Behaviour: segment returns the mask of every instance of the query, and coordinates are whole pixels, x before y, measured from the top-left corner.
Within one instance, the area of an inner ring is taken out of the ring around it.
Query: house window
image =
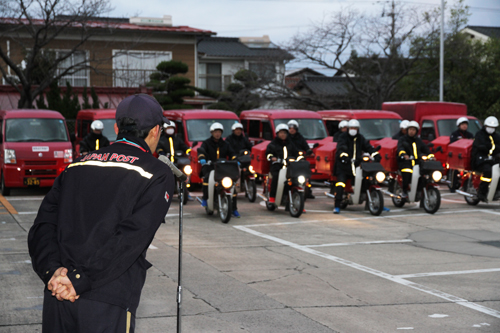
[[[250,63],[249,66],[249,70],[255,73],[258,77],[267,81],[275,81],[277,76],[277,74],[276,67],[274,63]]]
[[[155,71],[158,64],[163,61],[170,61],[172,58],[172,52],[150,51],[135,51],[113,50],[113,64],[114,86],[119,87],[137,87],[145,84],[150,81],[149,76]]]
[[[76,51],[71,54],[68,58],[59,63],[57,71],[58,75],[62,74],[66,70],[70,67],[70,74],[64,75],[60,78],[59,83],[61,85],[66,85],[67,81],[72,86],[78,87],[89,86],[89,82],[88,71],[84,67],[87,66],[86,57],[86,51]],[[56,51],[56,55],[58,58],[62,57],[70,52],[64,51]],[[80,67],[84,68],[77,70]]]
[[[223,84],[222,67],[221,63],[199,63],[199,87],[203,89],[207,89],[217,91],[222,91]]]

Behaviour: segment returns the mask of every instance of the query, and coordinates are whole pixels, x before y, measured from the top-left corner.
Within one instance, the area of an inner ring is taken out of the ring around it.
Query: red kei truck
[[[186,110],[168,110],[164,111],[164,116],[170,120],[174,121],[176,126],[176,132],[178,137],[183,139],[187,146],[193,148],[190,154],[192,173],[190,179],[190,183],[202,184],[202,180],[198,177],[201,170],[201,166],[198,162],[197,153],[197,149],[202,145],[200,144],[211,136],[210,127],[213,123],[218,122],[222,124],[224,129],[222,136],[224,139],[232,133],[231,128],[234,123],[239,122],[238,116],[233,112],[229,111],[217,110],[188,109]]]
[[[75,127],[75,139],[74,144],[75,152],[75,156],[78,157],[79,153],[80,143],[90,131],[90,126],[94,120],[99,120],[103,122],[104,128],[102,134],[112,143],[116,140],[116,136],[114,128],[115,120],[116,109],[83,109],[78,112]]]
[[[245,134],[254,145],[252,149],[252,164],[257,174],[262,175],[269,173],[269,163],[266,158],[265,153],[269,141],[274,139],[276,135],[275,128],[280,124],[286,124],[291,120],[296,120],[299,124],[299,131],[304,137],[308,143],[310,148],[315,152],[315,145],[320,143],[328,135],[323,121],[321,117],[317,112],[304,110],[258,110],[248,110],[241,112],[240,119],[243,126]],[[311,179],[326,179],[325,175],[318,173],[315,167],[316,162],[314,153],[306,158],[311,167],[312,174]]]
[[[55,179],[73,160],[72,146],[65,119],[59,112],[47,110],[0,110],[0,127],[1,131],[0,142],[1,195],[10,195],[10,188],[43,187],[51,187]]]

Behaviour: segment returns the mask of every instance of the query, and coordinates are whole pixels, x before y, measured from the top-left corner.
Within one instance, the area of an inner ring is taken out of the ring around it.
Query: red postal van
[[[44,187],[52,186],[56,177],[73,161],[73,152],[68,131],[64,117],[59,112],[47,110],[34,110],[0,110],[0,127],[1,131],[0,140],[1,195],[10,195],[10,188],[18,188],[31,186]]]

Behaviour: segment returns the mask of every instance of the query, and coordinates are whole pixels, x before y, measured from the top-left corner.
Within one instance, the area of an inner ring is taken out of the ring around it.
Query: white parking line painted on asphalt
[[[346,246],[355,245],[360,245],[381,244],[402,243],[409,243],[414,241],[410,239],[404,239],[402,240],[396,240],[376,241],[359,242],[339,243],[322,244],[316,245],[305,245],[303,246],[311,248],[318,247]]]
[[[437,297],[471,309],[500,319],[500,311],[493,309],[474,303],[462,298],[419,284],[407,280],[357,263],[338,257],[328,254],[288,241],[269,235],[250,229],[249,226],[232,226],[235,228],[253,235],[305,252],[329,260],[345,265],[354,269],[368,273],[411,288]]]
[[[475,270],[455,271],[436,272],[424,273],[409,274],[401,275],[396,275],[396,277],[405,279],[410,278],[426,277],[431,276],[457,275],[462,274],[486,273],[489,272],[496,272],[500,271],[500,268],[493,268],[491,269],[479,269]]]

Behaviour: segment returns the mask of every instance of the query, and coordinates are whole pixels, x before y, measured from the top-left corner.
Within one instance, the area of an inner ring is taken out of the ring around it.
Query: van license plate
[[[29,186],[39,186],[40,184],[40,179],[36,178],[24,178],[24,185]]]

